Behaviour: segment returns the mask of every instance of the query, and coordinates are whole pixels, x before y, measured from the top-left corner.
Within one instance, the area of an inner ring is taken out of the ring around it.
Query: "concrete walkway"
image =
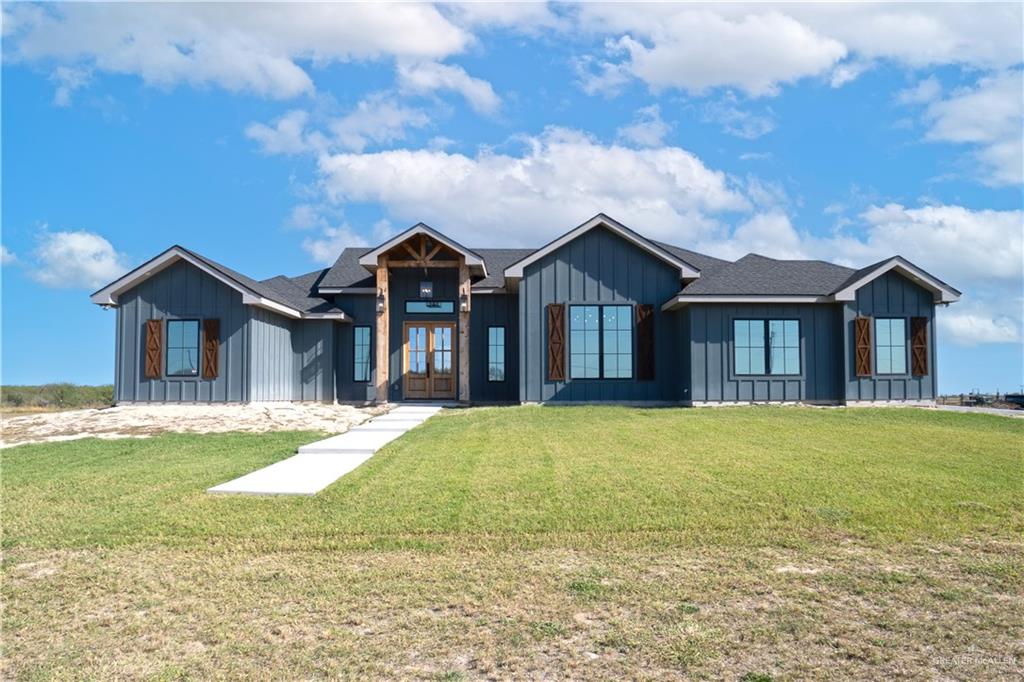
[[[422,423],[442,409],[439,405],[402,405],[381,416],[372,419],[341,434],[299,448],[297,455],[209,489],[209,493],[224,493],[270,495],[314,495],[363,463],[382,447]]]

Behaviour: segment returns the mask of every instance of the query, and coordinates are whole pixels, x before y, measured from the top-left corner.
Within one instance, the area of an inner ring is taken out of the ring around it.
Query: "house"
[[[332,266],[296,277],[279,276],[257,281],[183,247],[174,246],[92,295],[93,303],[116,309],[116,402],[179,402],[456,400],[467,403],[561,402],[616,402],[689,405],[776,401],[840,404],[882,401],[933,401],[937,393],[935,308],[958,300],[961,292],[897,255],[858,270],[820,261],[778,260],[752,254],[731,262],[649,239],[602,213],[538,249],[470,249],[422,223],[373,248],[346,248]]]

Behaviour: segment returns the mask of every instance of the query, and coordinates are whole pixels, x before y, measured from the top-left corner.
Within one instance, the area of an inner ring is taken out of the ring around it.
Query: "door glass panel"
[[[433,331],[433,368],[435,373],[440,374],[450,374],[452,370],[452,352],[451,348],[452,338],[452,327],[435,327]]]
[[[423,375],[427,375],[427,331],[426,327],[408,327],[409,338],[408,342],[409,348],[409,366],[408,370],[410,374]]]

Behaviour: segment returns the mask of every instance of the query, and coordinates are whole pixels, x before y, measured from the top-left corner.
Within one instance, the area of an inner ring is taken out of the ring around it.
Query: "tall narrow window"
[[[632,306],[602,306],[602,333],[603,337],[602,352],[603,378],[631,378],[633,350],[632,345]]]
[[[876,374],[906,374],[906,321],[902,318],[875,318],[875,338]]]
[[[736,375],[797,375],[801,374],[800,351],[800,329],[799,320],[777,319],[734,319],[733,326],[734,371]]]
[[[570,378],[600,378],[600,306],[570,306]]]
[[[769,320],[769,325],[770,373],[777,375],[795,375],[800,373],[800,355],[799,324],[797,320]]]
[[[354,382],[370,382],[370,326],[356,326],[353,330],[353,346]]]
[[[488,327],[488,381],[495,382],[501,382],[505,380],[505,327]]]
[[[734,323],[734,353],[735,373],[746,375],[765,375],[765,320],[744,320],[736,319]]]
[[[167,320],[167,342],[166,375],[171,376],[197,376],[199,359],[199,320]]]

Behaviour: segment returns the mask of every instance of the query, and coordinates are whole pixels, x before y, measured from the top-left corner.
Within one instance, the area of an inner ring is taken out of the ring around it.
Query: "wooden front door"
[[[404,326],[404,365],[403,398],[408,399],[454,399],[456,395],[456,388],[453,357],[454,323],[407,322]]]

